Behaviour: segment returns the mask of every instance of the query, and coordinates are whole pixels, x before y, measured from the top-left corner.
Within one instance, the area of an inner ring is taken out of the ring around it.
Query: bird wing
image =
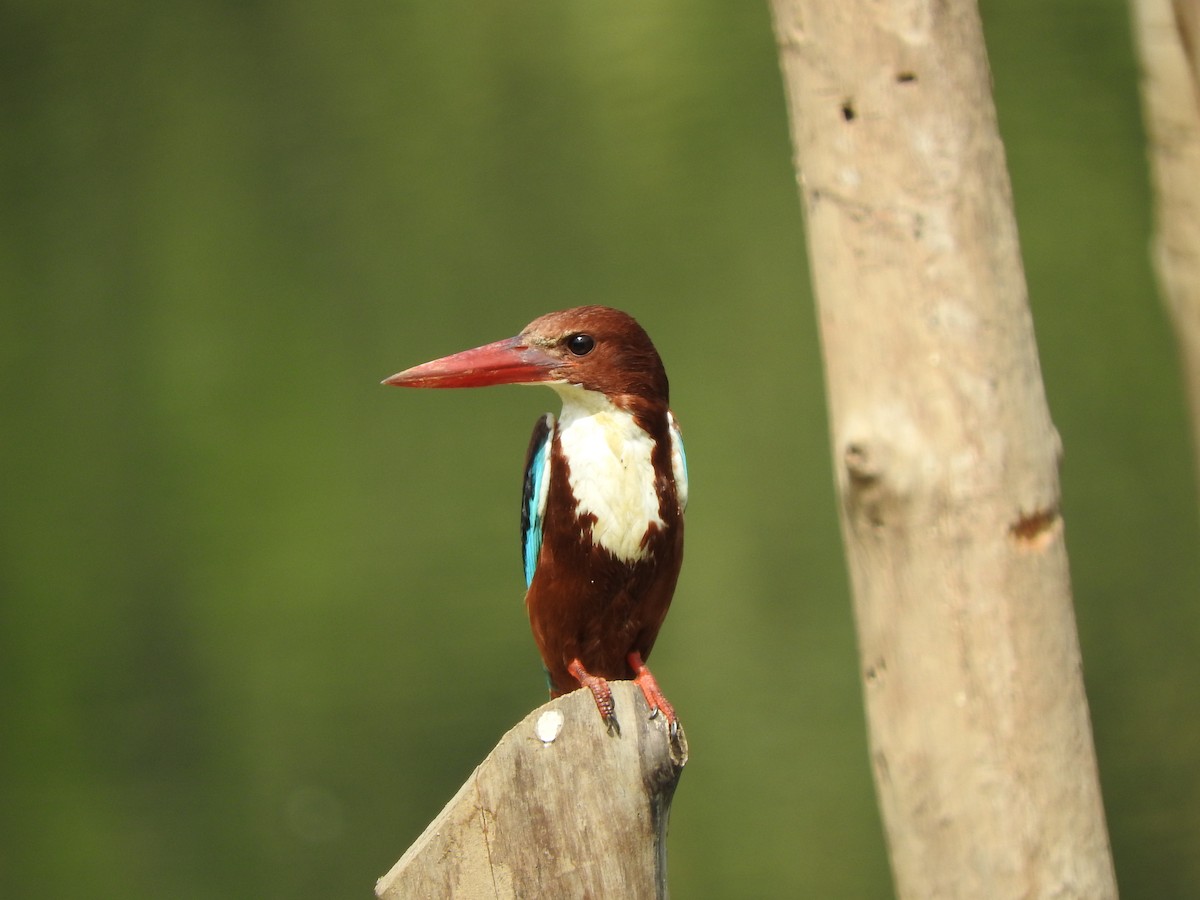
[[[549,484],[550,457],[555,420],[552,414],[546,413],[536,422],[526,456],[521,511],[521,542],[527,587],[532,582],[536,569],[542,541],[543,523]]]
[[[671,441],[671,457],[672,469],[676,484],[676,491],[679,501],[681,511],[686,510],[688,499],[688,482],[687,463],[681,431],[673,412],[668,411],[668,418]]]

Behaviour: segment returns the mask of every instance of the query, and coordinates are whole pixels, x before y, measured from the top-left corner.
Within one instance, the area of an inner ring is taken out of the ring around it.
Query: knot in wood
[[[852,485],[856,487],[865,487],[878,481],[881,475],[881,470],[868,445],[860,442],[852,442],[847,445],[843,454],[843,459],[848,477]]]
[[[845,474],[842,480],[843,498],[851,515],[859,521],[878,528],[893,519],[894,515],[907,501],[919,476],[923,445],[920,434],[907,417],[893,408],[886,417],[879,415],[846,430],[841,446],[841,462]]]

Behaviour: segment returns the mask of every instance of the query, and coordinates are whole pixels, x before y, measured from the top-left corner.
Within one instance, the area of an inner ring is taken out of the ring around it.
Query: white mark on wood
[[[545,712],[539,717],[535,725],[535,732],[538,738],[545,744],[551,743],[557,738],[561,731],[564,723],[564,715],[556,709],[552,709]]]

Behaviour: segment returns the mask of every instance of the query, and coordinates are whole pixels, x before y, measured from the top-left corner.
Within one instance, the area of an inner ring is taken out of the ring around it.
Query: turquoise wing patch
[[[686,510],[688,502],[688,482],[687,461],[681,431],[673,412],[668,411],[668,419],[671,442],[671,458],[673,474],[676,484],[676,490],[681,510]]]
[[[521,542],[525,577],[528,588],[534,578],[542,543],[544,515],[549,484],[551,448],[555,419],[552,414],[547,413],[540,418],[535,426],[526,456],[521,509]]]

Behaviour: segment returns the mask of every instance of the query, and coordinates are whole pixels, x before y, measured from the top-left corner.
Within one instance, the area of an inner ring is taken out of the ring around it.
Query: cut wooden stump
[[[609,735],[587,690],[581,690],[543,705],[508,732],[425,831],[376,885],[376,895],[383,900],[422,898],[581,898],[586,897],[663,898],[667,896],[666,833],[671,801],[688,753],[682,730],[672,739],[662,717],[650,718],[645,700],[633,682],[611,682],[620,733]]]

